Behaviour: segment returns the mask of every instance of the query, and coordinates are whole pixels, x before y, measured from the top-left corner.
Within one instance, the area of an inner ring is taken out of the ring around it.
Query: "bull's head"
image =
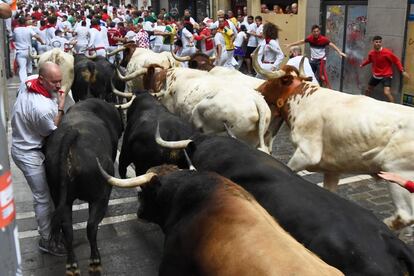
[[[189,68],[202,70],[206,71],[210,71],[214,67],[213,63],[215,59],[215,57],[210,57],[207,55],[201,52],[193,54],[194,55],[188,56],[178,57],[174,52],[171,46],[170,51],[171,53],[174,58],[175,59],[180,62],[187,62],[188,60],[188,64]]]
[[[147,69],[146,75],[145,75],[143,80],[144,86],[144,88],[152,93],[157,93],[162,91],[166,86],[167,70],[157,65],[150,65]]]
[[[304,61],[303,57],[300,63],[299,70],[292,66],[286,65],[282,66],[280,70],[274,72],[270,72],[266,70],[262,69],[258,63],[257,53],[259,49],[256,49],[253,54],[252,60],[254,69],[260,74],[266,77],[268,80],[261,85],[257,90],[263,95],[267,103],[270,105],[276,104],[277,108],[282,108],[288,96],[292,91],[291,90],[296,87],[305,80],[309,80],[308,76],[305,76],[303,67]]]
[[[128,43],[123,46],[123,58],[120,64],[122,67],[126,67],[131,59],[131,58],[134,53],[137,46],[135,43]]]
[[[126,179],[121,179],[110,176],[102,167],[98,159],[97,158],[98,167],[101,173],[101,174],[110,185],[123,188],[131,188],[140,187],[141,189],[139,197],[140,206],[137,213],[138,218],[144,220],[157,223],[162,225],[164,221],[161,210],[158,210],[157,201],[157,196],[162,184],[159,178],[163,176],[179,170],[178,166],[170,165],[165,165],[154,167],[149,169],[146,174],[132,178]]]
[[[210,57],[207,55],[203,53],[199,52],[192,55],[190,60],[188,63],[189,68],[197,69],[207,71],[209,71],[214,68],[213,61],[214,63],[215,57]]]

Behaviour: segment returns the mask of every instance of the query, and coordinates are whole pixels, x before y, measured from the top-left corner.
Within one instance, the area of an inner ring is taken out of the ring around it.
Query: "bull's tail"
[[[61,145],[62,145],[60,153],[58,162],[60,186],[59,187],[59,196],[58,205],[56,206],[52,216],[51,223],[51,234],[50,238],[56,241],[58,238],[60,233],[61,225],[67,198],[67,190],[68,188],[70,164],[68,164],[69,152],[70,148],[76,140],[79,134],[78,130],[72,129],[64,136]]]
[[[268,106],[263,106],[263,104],[258,100],[258,96],[255,95],[253,98],[258,112],[259,114],[258,133],[259,143],[259,150],[269,153],[271,151],[265,143],[264,138],[268,127],[270,122],[269,120],[266,120],[266,107]]]

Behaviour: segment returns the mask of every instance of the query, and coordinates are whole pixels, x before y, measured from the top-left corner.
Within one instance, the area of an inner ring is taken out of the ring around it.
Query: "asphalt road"
[[[163,247],[163,235],[159,227],[154,224],[140,222],[136,218],[136,212],[139,204],[136,190],[126,190],[114,188],[111,197],[110,205],[105,218],[99,227],[98,240],[103,266],[103,275],[157,275]],[[17,215],[17,219],[22,257],[24,275],[34,275],[45,276],[64,275],[65,269],[65,258],[54,257],[40,252],[37,246],[39,237],[37,231],[37,225],[34,217],[31,193],[22,174],[11,160]],[[390,215],[394,209],[386,184],[382,182],[377,183],[370,177],[366,175],[353,176],[348,175],[341,178],[338,194],[372,211],[378,218],[382,219]],[[86,223],[88,215],[87,204],[82,202],[75,202],[73,213],[75,234],[74,239],[75,252],[78,258],[81,271],[83,275],[87,273],[90,250],[86,235]],[[273,152],[275,157],[285,163],[289,160],[293,152],[293,148],[289,138],[289,130],[284,126],[275,139]],[[8,88],[10,108],[14,102],[18,85],[18,78],[13,78],[8,81]],[[316,173],[310,173],[305,171],[300,173],[304,178],[313,183],[321,185],[323,175]],[[407,234],[413,229],[407,228],[397,234],[414,248],[414,237]],[[10,127],[9,129],[9,144],[10,140]],[[130,170],[129,175],[133,175]]]

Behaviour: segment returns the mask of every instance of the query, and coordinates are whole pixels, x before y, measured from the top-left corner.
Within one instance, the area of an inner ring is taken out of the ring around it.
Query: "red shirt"
[[[38,12],[34,12],[30,15],[33,17],[37,20],[38,20],[38,21],[42,19],[43,15],[43,14],[37,11]]]
[[[214,48],[214,45],[213,40],[214,39],[210,38],[211,34],[211,32],[209,28],[206,28],[202,29],[199,35],[194,35],[195,40],[197,40],[198,41],[203,39],[203,36],[208,37],[205,39],[205,43],[206,51],[208,51]]]
[[[103,13],[101,17],[103,21],[105,21],[106,22],[110,17],[107,13]]]
[[[414,182],[412,181],[407,181],[404,186],[406,189],[412,193],[414,193]]]
[[[382,48],[380,51],[372,50],[369,52],[368,57],[361,65],[362,67],[372,62],[372,72],[374,76],[379,77],[392,77],[393,74],[392,67],[393,62],[402,73],[404,70],[402,65],[398,57],[394,55],[392,51],[386,48]]]
[[[122,36],[119,30],[115,28],[111,28],[107,30],[108,41],[110,46],[116,46],[118,41],[113,39],[115,38],[113,37],[122,37]]]
[[[330,40],[326,37],[322,35],[319,35],[316,39],[312,34],[307,37],[306,36],[305,42],[309,43],[310,47],[311,57],[311,59],[318,59],[316,60],[325,59],[326,57],[326,53],[325,48],[330,44]]]

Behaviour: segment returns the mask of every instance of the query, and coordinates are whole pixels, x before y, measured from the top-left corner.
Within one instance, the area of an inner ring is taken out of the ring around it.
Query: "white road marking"
[[[109,225],[118,223],[123,222],[125,222],[137,219],[137,217],[135,213],[133,214],[129,214],[111,217],[107,217],[103,219],[99,226]],[[36,230],[31,230],[27,231],[19,232],[19,239],[31,238],[38,237],[39,235],[38,231]],[[86,229],[87,223],[88,222],[80,222],[82,223],[77,223],[73,224],[73,230],[77,230]]]
[[[109,201],[109,206],[117,205],[134,202],[137,202],[137,197],[127,197],[125,198],[113,199]],[[17,213],[17,219],[22,219],[33,218],[35,217],[35,213],[33,212],[24,212],[20,213]],[[76,211],[88,209],[88,203],[83,203],[81,204],[73,205],[72,210],[72,211]]]
[[[370,179],[373,178],[369,175],[356,175],[358,176],[354,176],[341,179],[340,180],[338,185],[350,184],[351,183],[358,182],[364,180]],[[323,182],[320,182],[316,185],[323,187]]]
[[[310,172],[306,170],[301,170],[303,171],[300,171],[297,173],[298,175],[303,177],[304,176],[308,175],[315,174],[315,172]]]

